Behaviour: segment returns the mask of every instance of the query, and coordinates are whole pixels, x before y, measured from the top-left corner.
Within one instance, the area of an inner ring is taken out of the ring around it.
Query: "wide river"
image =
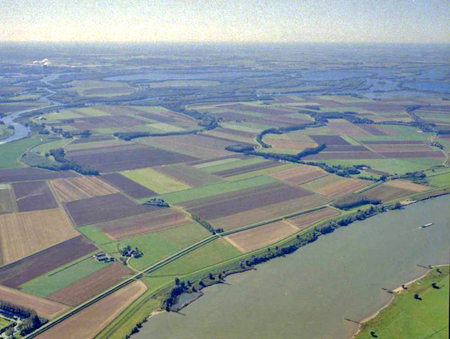
[[[410,205],[403,210],[388,212],[338,230],[284,258],[279,258],[258,266],[257,270],[227,277],[228,285],[215,285],[204,290],[205,295],[181,311],[182,314],[164,313],[151,318],[134,338],[338,338],[350,338],[356,332],[358,325],[344,318],[360,321],[375,312],[389,301],[391,296],[381,288],[394,289],[403,283],[421,276],[427,270],[416,265],[440,264],[448,263],[450,242],[450,195]],[[435,222],[431,228],[419,229],[421,224]]]

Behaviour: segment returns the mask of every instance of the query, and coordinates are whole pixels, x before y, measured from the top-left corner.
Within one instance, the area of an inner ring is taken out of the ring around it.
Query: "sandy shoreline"
[[[354,338],[358,335],[361,330],[362,325],[379,315],[379,313],[389,306],[391,306],[390,305],[394,299],[396,294],[397,294],[404,290],[402,286],[403,285],[407,287],[416,282],[422,279],[428,275],[431,270],[431,269],[428,269],[426,273],[417,278],[413,279],[399,286],[393,290],[391,291],[394,292],[394,293],[389,301],[381,308],[379,310],[360,321],[359,325],[357,332],[351,337]],[[446,266],[449,264],[441,264],[439,265],[432,265],[432,270],[434,268]]]

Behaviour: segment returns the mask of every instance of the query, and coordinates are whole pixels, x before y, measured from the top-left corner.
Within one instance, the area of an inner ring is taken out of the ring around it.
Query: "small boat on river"
[[[428,223],[421,226],[421,228],[426,228],[431,226],[435,224],[431,222],[432,223]]]

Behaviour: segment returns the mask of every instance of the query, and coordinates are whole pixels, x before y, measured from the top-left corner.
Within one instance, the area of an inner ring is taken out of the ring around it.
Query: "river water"
[[[181,311],[182,314],[164,313],[151,318],[134,338],[339,338],[351,338],[359,326],[344,319],[360,321],[374,313],[389,301],[391,296],[381,288],[394,289],[403,283],[419,277],[428,270],[416,265],[440,264],[448,263],[450,240],[450,195],[410,205],[403,210],[388,212],[337,230],[333,234],[321,237],[317,242],[306,246],[291,255],[257,266],[257,270],[231,276],[227,278],[228,285],[215,285],[204,290],[205,295]],[[431,228],[419,229],[421,224],[435,222]]]
[[[6,143],[10,142],[24,138],[28,135],[30,131],[29,127],[27,127],[19,123],[15,122],[14,123],[14,119],[24,112],[18,112],[11,114],[4,117],[0,119],[2,121],[8,126],[12,125],[14,128],[14,134],[13,134],[7,138],[0,140],[0,145],[6,144]]]

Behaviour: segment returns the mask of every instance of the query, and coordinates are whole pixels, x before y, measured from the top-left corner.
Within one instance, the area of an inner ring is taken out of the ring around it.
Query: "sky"
[[[0,41],[104,41],[171,42],[380,42],[403,43],[450,43],[450,0],[179,0],[0,0]]]

